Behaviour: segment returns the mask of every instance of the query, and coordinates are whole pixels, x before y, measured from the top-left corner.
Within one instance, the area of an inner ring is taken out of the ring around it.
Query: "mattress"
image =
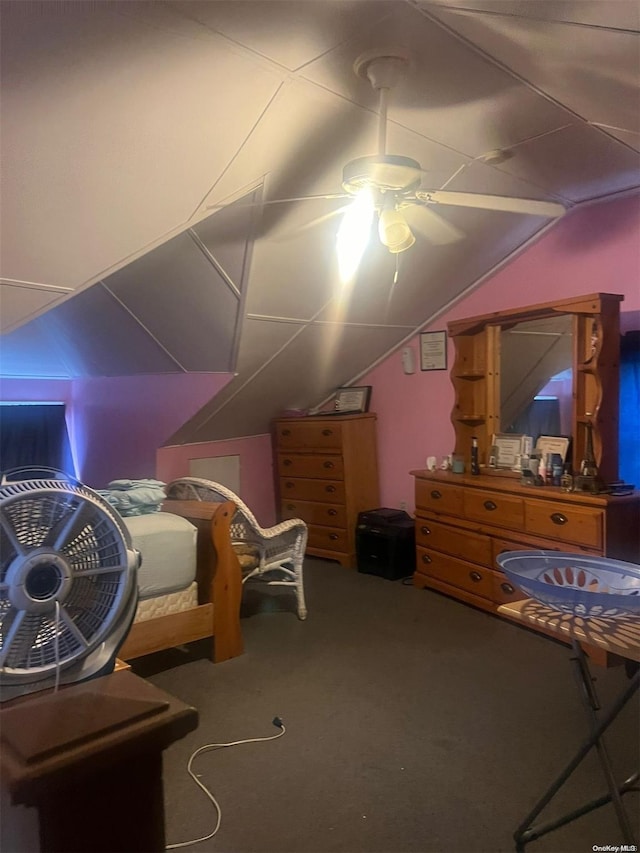
[[[141,553],[142,561],[138,573],[138,587],[140,600],[163,595],[188,588],[194,581],[196,576],[197,554],[196,545],[197,529],[191,522],[174,514],[162,512],[155,512],[149,514],[122,518],[131,535],[133,547]]]
[[[192,609],[198,605],[197,584],[195,580],[188,588],[161,596],[139,601],[134,620],[137,623],[164,616]]]

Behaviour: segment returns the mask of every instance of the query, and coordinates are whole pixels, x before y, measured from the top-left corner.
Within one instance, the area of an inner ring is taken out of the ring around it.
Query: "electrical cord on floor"
[[[214,743],[203,745],[193,752],[189,759],[187,766],[187,771],[194,781],[213,804],[217,814],[216,824],[211,834],[192,840],[166,845],[166,850],[170,850],[190,846],[194,844],[209,840],[214,837],[220,828],[222,813],[220,805],[212,793],[198,778],[191,769],[193,762],[198,755],[207,751],[235,746],[243,744],[264,742],[274,740],[283,736],[286,730],[282,720],[276,716],[271,723],[281,730],[276,734],[271,736],[254,738],[224,743]]]

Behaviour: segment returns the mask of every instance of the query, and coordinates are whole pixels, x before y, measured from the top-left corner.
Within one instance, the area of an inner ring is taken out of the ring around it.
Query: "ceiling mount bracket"
[[[410,64],[408,52],[400,48],[386,49],[373,49],[362,54],[355,60],[353,68],[356,75],[369,81],[374,90],[391,89],[395,87]]]

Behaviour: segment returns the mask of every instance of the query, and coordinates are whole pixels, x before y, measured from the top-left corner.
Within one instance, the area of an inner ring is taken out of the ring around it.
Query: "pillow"
[[[98,490],[98,493],[117,509],[120,514],[125,517],[141,515],[159,511],[162,504],[166,497],[164,483],[155,479],[123,480],[110,481],[106,490]]]

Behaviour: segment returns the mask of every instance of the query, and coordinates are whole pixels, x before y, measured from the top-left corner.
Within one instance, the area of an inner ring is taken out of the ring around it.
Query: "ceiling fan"
[[[561,203],[505,196],[422,188],[422,179],[425,172],[418,161],[406,156],[386,153],[387,112],[390,95],[409,65],[409,57],[399,50],[374,50],[361,55],[354,63],[354,70],[357,75],[369,81],[379,97],[378,151],[375,155],[360,157],[350,161],[343,167],[342,186],[344,192],[340,193],[268,200],[261,203],[269,205],[316,199],[345,199],[356,201],[366,194],[369,207],[377,214],[379,238],[389,251],[395,254],[405,251],[416,242],[405,213],[408,209],[419,210],[427,238],[432,244],[444,244],[457,241],[465,236],[462,231],[433,211],[432,207],[440,205],[468,207],[557,218],[567,211]],[[509,152],[498,150],[480,158],[489,163],[501,162],[509,158]],[[344,211],[342,207],[305,225],[299,230],[304,230]]]

